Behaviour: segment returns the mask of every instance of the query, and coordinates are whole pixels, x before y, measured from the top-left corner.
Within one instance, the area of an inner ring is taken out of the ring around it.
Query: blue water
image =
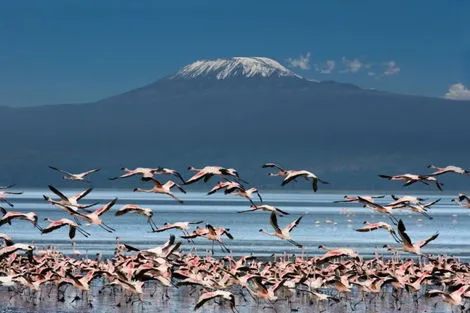
[[[184,204],[179,204],[169,197],[164,195],[139,193],[119,190],[94,190],[81,203],[89,203],[99,200],[101,205],[118,196],[119,202],[101,218],[117,231],[109,233],[95,225],[83,227],[92,234],[88,239],[77,233],[75,240],[82,255],[94,256],[98,252],[108,255],[113,253],[116,235],[120,237],[121,241],[143,248],[149,248],[166,241],[171,233],[178,236],[182,233],[178,230],[152,234],[144,216],[132,214],[115,217],[114,212],[123,205],[130,203],[152,208],[154,212],[154,220],[159,225],[181,221],[204,221],[213,225],[229,228],[235,240],[226,240],[227,246],[232,250],[234,255],[254,254],[268,256],[274,253],[301,253],[300,249],[282,240],[259,233],[260,227],[272,233],[268,212],[236,213],[249,207],[249,202],[245,199],[231,195],[217,194],[209,196],[201,192],[178,193],[177,196],[184,200]],[[333,201],[342,199],[345,193],[331,193],[325,194],[309,192],[271,192],[262,194],[264,203],[275,205],[291,214],[278,219],[281,228],[300,216],[304,216],[299,226],[292,231],[292,238],[305,246],[304,253],[309,255],[322,254],[318,247],[320,243],[332,248],[343,247],[353,248],[366,257],[377,251],[382,254],[387,254],[384,244],[396,245],[392,238],[387,232],[382,230],[366,233],[360,233],[353,230],[362,226],[363,221],[375,222],[380,221],[391,222],[388,218],[356,204],[335,204]],[[443,199],[428,211],[435,219],[430,220],[419,214],[398,209],[395,215],[404,221],[408,233],[413,241],[424,239],[439,231],[439,237],[423,249],[423,253],[455,255],[464,258],[470,258],[470,245],[468,245],[470,218],[470,211],[456,206],[450,200],[456,196],[436,194],[420,195],[429,201],[439,198]],[[31,243],[40,249],[52,244],[65,253],[71,253],[71,247],[67,228],[43,235],[29,223],[24,221],[13,221],[12,225],[2,225],[0,231],[11,236],[16,242]],[[44,201],[42,195],[55,196],[48,190],[26,189],[23,195],[12,195],[8,198],[16,205],[11,210],[23,212],[35,211],[42,226],[46,226],[45,217],[56,219],[69,216],[64,212]],[[182,247],[186,250],[194,249],[202,254],[212,247],[212,243],[204,239],[196,239],[194,244],[185,241]],[[68,195],[79,193],[79,189],[62,191]],[[378,203],[392,202],[388,195],[385,199],[376,199]],[[221,255],[222,251],[215,245],[215,254]]]

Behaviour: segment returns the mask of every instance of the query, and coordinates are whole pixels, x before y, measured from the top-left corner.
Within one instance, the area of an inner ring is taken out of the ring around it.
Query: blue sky
[[[334,80],[353,83],[365,88],[375,88],[394,92],[442,97],[453,84],[461,83],[456,90],[466,97],[470,83],[470,1],[400,1],[396,0],[364,1],[140,1],[69,1],[64,0],[34,1],[0,1],[0,105],[25,106],[48,104],[90,102],[145,85],[174,72],[185,65],[198,59],[237,56],[264,56],[273,58],[290,67],[301,75],[320,80]],[[333,70],[327,71],[326,61],[334,65]],[[301,55],[305,57],[304,62],[295,62]]]

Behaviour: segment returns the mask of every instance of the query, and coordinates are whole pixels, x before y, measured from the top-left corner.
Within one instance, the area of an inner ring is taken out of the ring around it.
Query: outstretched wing
[[[409,236],[407,235],[405,226],[402,220],[400,218],[398,225],[398,233],[402,240],[405,245],[407,245],[412,246],[412,242]]]
[[[435,233],[435,234],[427,239],[423,240],[417,242],[417,244],[419,247],[423,247],[427,245],[430,242],[436,239],[439,235],[439,233]]]
[[[80,193],[74,196],[75,197],[77,201],[81,199],[90,193],[93,189],[94,188],[89,188]]]
[[[281,229],[279,228],[277,220],[277,216],[276,216],[275,212],[272,212],[270,218],[270,222],[275,231],[279,233],[282,233]]]
[[[62,170],[58,168],[51,166],[49,166],[50,169],[60,172],[64,174],[66,174],[70,176],[73,176],[73,174],[64,170]]]
[[[286,226],[286,230],[289,232],[297,226],[300,222],[303,217],[302,215],[301,217],[300,217]]]
[[[68,202],[69,201],[68,197],[67,197],[61,192],[53,186],[52,185],[48,185],[49,189],[55,194],[61,198],[63,200]]]
[[[117,202],[118,198],[116,198],[114,199],[100,208],[93,212],[99,216],[106,212],[107,211]]]

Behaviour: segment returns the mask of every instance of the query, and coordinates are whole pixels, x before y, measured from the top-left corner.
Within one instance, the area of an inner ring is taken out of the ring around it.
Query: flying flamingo
[[[222,189],[233,189],[237,188],[242,187],[240,183],[232,181],[226,180],[228,181],[220,181],[206,194],[210,195],[213,194],[218,191]]]
[[[451,201],[456,203],[458,205],[465,208],[470,208],[470,197],[464,194],[459,193],[458,196],[458,200],[456,199],[452,199]],[[462,203],[465,199],[466,203]]]
[[[155,174],[163,174],[172,175],[180,179],[181,183],[184,184],[185,182],[184,178],[183,177],[178,171],[171,169],[160,167],[159,166],[156,170]]]
[[[296,179],[296,178],[303,177],[308,180],[309,179],[313,180],[312,181],[312,188],[315,193],[318,189],[318,182],[325,184],[329,184],[329,183],[323,180],[322,180],[316,175],[315,174],[305,170],[288,170],[288,175],[286,176],[281,184],[281,186],[283,186]]]
[[[356,231],[361,232],[368,232],[373,231],[379,229],[383,229],[389,232],[392,236],[396,242],[400,243],[401,241],[398,237],[392,226],[384,222],[370,223],[366,221],[364,221],[364,226],[361,228],[356,229]]]
[[[463,169],[463,168],[452,165],[447,166],[443,167],[439,167],[432,165],[428,165],[427,168],[437,169],[436,170],[436,171],[428,175],[431,176],[437,176],[446,173],[455,173],[468,176],[470,175],[470,171]]]
[[[55,221],[48,218],[43,219],[51,224],[41,230],[41,233],[49,233],[60,228],[65,226],[69,226],[69,238],[72,239],[76,236],[75,235],[76,231],[79,231],[83,236],[88,237],[91,235],[83,229],[76,223],[69,219],[65,218],[60,219]]]
[[[287,241],[296,246],[300,248],[304,247],[300,244],[296,242],[291,239],[290,233],[300,222],[303,216],[302,216],[298,218],[282,229],[280,229],[277,221],[277,217],[275,212],[272,212],[270,216],[270,222],[275,231],[274,233],[270,233],[262,229],[259,230],[259,231],[271,236],[274,236]]]
[[[15,195],[19,195],[24,193],[22,192],[2,191],[0,191],[0,202],[3,202],[7,204],[11,207],[15,207],[14,206],[6,197],[6,195],[10,195],[8,194]],[[12,187],[15,185],[11,185],[7,186],[2,186],[0,189],[7,189]]]
[[[289,173],[290,172],[286,170],[277,164],[275,163],[266,163],[262,165],[262,168],[274,168],[278,169],[278,172],[276,173],[270,173],[267,175],[272,176],[277,176],[286,177]]]
[[[115,230],[106,224],[101,220],[100,216],[106,212],[117,202],[118,198],[115,198],[103,206],[96,210],[91,213],[87,214],[86,215],[78,212],[74,209],[73,208],[68,206],[64,206],[64,207],[69,213],[73,215],[81,218],[87,222],[91,224],[97,225],[109,232],[111,232]]]
[[[282,216],[283,215],[289,215],[289,213],[276,207],[269,205],[263,204],[265,205],[254,205],[250,206],[250,209],[241,211],[237,211],[237,213],[251,212],[255,211],[260,210],[268,212],[274,212]]]
[[[125,172],[125,173],[119,176],[109,178],[109,180],[114,180],[118,179],[125,178],[137,175],[141,175],[141,178],[153,178],[154,174],[158,172],[158,168],[146,168],[140,167],[133,169],[129,169],[124,167],[120,169]]]
[[[428,175],[420,175],[405,173],[407,174],[393,175],[395,176],[384,175],[382,174],[378,175],[379,177],[394,181],[404,181],[406,182],[402,185],[404,186],[408,186],[417,182],[420,182],[428,186],[428,182],[432,182],[436,184],[437,188],[441,191],[442,191],[442,186],[443,184],[439,182],[436,178]]]
[[[433,296],[440,295],[444,301],[444,302],[448,303],[452,305],[462,305],[463,303],[462,295],[465,294],[470,287],[470,285],[464,283],[461,287],[449,293],[443,292],[444,291],[434,289],[427,292],[426,295],[431,297]]]
[[[1,233],[0,234],[0,240],[3,240],[5,245],[8,246],[10,246],[14,244],[13,240],[8,235]]]
[[[94,188],[89,188],[80,193],[77,194],[70,197],[65,196],[63,193],[53,186],[52,185],[48,185],[49,189],[61,199],[60,201],[55,201],[48,197],[44,197],[46,201],[50,202],[50,203],[54,204],[58,203],[62,205],[76,207],[74,208],[81,209],[85,209],[93,206],[99,203],[100,202],[96,202],[88,205],[79,204],[78,201],[80,200],[90,193],[93,189]]]
[[[37,216],[34,212],[24,213],[9,211],[7,212],[5,208],[1,207],[0,208],[1,212],[3,213],[3,217],[0,220],[0,226],[1,226],[7,223],[11,225],[11,221],[15,219],[24,220],[31,222],[38,230],[42,231],[42,228],[37,224],[38,220]]]
[[[172,229],[178,229],[182,231],[185,236],[189,235],[187,232],[188,228],[189,230],[190,225],[200,224],[204,222],[202,221],[199,221],[195,222],[178,222],[170,224],[168,223],[164,223],[162,227],[158,228],[155,229],[154,232],[161,232]]]
[[[262,198],[257,188],[253,187],[253,188],[246,189],[243,187],[237,187],[239,188],[227,189],[223,192],[226,194],[238,195],[247,199],[251,202],[252,205],[256,205],[255,204],[252,200],[252,196],[255,192],[262,203],[263,202]]]
[[[71,173],[52,166],[49,166],[50,169],[57,171],[66,175],[62,177],[64,180],[79,181],[86,182],[90,182],[89,180],[85,179],[86,176],[93,173],[97,172],[101,169],[97,168],[93,169],[88,171],[76,174]]]
[[[400,218],[398,225],[398,233],[403,243],[403,247],[399,248],[394,248],[387,245],[383,246],[388,249],[393,250],[402,251],[418,255],[420,255],[427,256],[423,254],[422,254],[420,249],[425,246],[430,242],[434,240],[438,237],[439,233],[436,233],[432,236],[427,239],[419,241],[413,244],[410,238],[406,232],[406,229],[404,224],[402,220]]]
[[[212,299],[221,298],[228,301],[230,306],[230,308],[234,313],[235,307],[235,297],[231,292],[222,290],[217,290],[215,291],[207,292],[203,293],[200,295],[196,304],[194,310],[198,310],[201,307],[208,301]]]
[[[148,189],[136,188],[132,191],[136,192],[157,193],[161,194],[165,194],[171,197],[181,204],[184,201],[180,199],[173,195],[173,194],[170,189],[176,186],[181,192],[186,193],[186,191],[179,185],[173,181],[169,180],[165,184],[161,184],[159,181],[154,178],[141,178],[145,181],[151,181],[154,185],[153,189]]]
[[[16,243],[16,244],[11,245],[0,249],[0,258],[3,258],[19,250],[26,251],[31,251],[35,249],[35,247],[27,244]]]
[[[343,199],[344,200],[337,200],[332,202],[335,203],[344,203],[355,202],[359,202],[359,197],[366,200],[370,202],[374,202],[374,200],[372,199],[382,198],[386,197],[384,195],[372,196],[351,196],[345,195]]]
[[[141,208],[140,206],[132,204],[128,204],[123,206],[117,211],[116,210],[115,216],[120,216],[129,213],[133,213],[145,216],[147,217],[147,221],[151,227],[153,232],[157,230],[158,228],[152,218],[153,214],[153,213],[152,209],[148,208]]]
[[[226,168],[219,166],[206,166],[202,169],[198,169],[191,166],[187,168],[190,171],[196,171],[197,173],[187,180],[184,184],[186,185],[191,184],[198,181],[202,179],[206,182],[214,175],[223,176],[231,176],[236,178],[243,182],[248,183],[242,179],[241,179],[237,171],[233,168]]]

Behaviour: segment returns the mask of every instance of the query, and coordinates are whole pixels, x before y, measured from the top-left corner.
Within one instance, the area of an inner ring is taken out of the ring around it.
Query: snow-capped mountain
[[[199,60],[184,67],[169,79],[174,79],[181,78],[185,79],[210,78],[220,80],[237,77],[292,77],[303,78],[294,72],[288,69],[275,60],[264,57],[232,57],[234,58],[229,58],[210,60]]]

